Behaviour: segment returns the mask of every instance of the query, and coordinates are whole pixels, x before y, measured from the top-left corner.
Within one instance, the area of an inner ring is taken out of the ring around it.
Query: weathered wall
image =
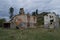
[[[13,20],[13,22],[11,25],[11,28],[13,26],[24,27],[27,28],[28,26],[29,23],[29,27],[34,27],[34,24],[37,23],[36,19],[37,21],[36,17],[32,16],[29,16],[29,17],[26,15],[20,15],[16,16]],[[13,24],[15,24],[13,25],[12,24]]]
[[[58,28],[59,26],[59,19],[56,15],[56,14],[51,13],[44,16],[44,27],[51,27],[51,26],[55,28]],[[50,21],[50,20],[53,20],[52,25]],[[50,16],[53,16],[51,19]]]

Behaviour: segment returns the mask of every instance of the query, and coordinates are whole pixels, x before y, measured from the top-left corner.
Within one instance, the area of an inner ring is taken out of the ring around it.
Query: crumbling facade
[[[20,27],[18,28],[22,27],[26,28],[31,27],[31,28],[36,26],[37,21],[37,17],[35,16],[30,15],[29,13],[27,14],[24,13],[24,9],[22,8],[21,7],[19,14],[13,17],[13,19],[11,21],[11,28],[13,28]]]
[[[47,28],[58,28],[59,26],[59,17],[53,12],[51,13],[50,13],[44,16],[44,27]]]

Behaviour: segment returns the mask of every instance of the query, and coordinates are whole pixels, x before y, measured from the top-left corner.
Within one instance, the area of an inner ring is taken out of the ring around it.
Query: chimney
[[[19,14],[22,14],[23,16],[24,12],[24,8],[20,8]]]

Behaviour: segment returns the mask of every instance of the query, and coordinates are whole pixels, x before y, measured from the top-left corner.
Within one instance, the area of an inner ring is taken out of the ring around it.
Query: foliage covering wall
[[[44,23],[44,15],[46,15],[50,12],[43,12],[37,15],[37,23],[38,27],[39,25],[43,25]]]

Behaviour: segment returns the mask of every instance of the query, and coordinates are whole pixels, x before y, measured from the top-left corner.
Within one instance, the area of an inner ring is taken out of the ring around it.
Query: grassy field
[[[0,28],[0,40],[60,40],[60,30],[58,29],[59,30],[54,30],[54,32],[50,32],[46,29],[41,28],[33,29],[27,29],[23,30],[11,29],[4,29]]]

